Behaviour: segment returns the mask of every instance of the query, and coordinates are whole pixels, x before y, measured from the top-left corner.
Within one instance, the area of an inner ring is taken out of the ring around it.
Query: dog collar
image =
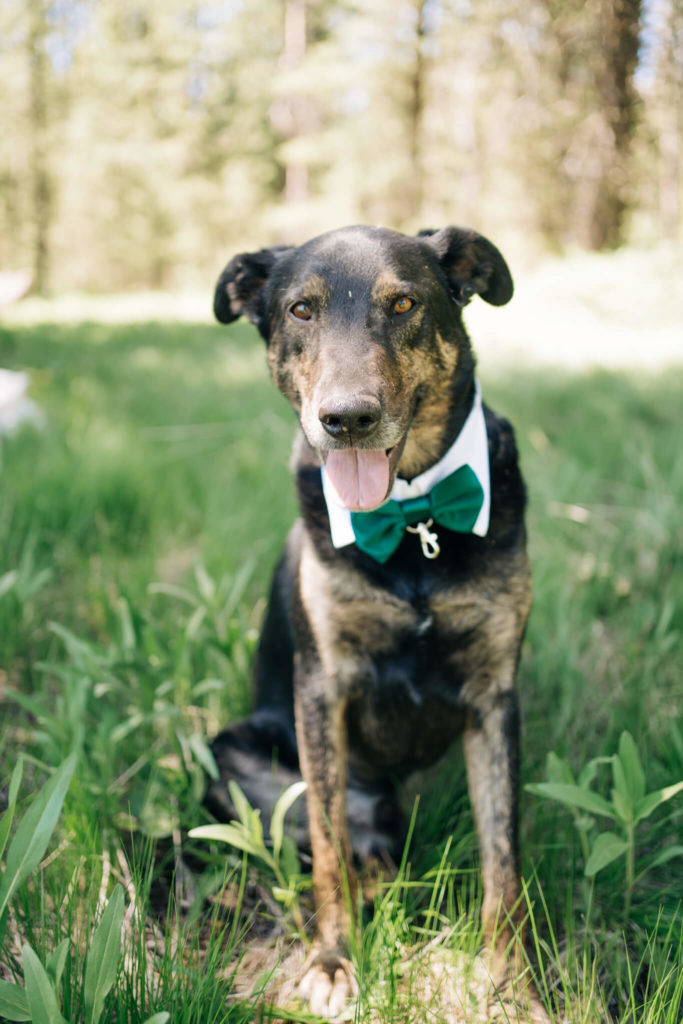
[[[434,558],[439,554],[438,534],[430,529],[434,524],[459,532],[470,532],[482,537],[487,534],[490,515],[490,477],[487,434],[479,384],[477,380],[473,406],[456,440],[441,460],[410,482],[397,478],[392,489],[390,500],[378,509],[368,512],[352,512],[339,504],[323,465],[321,470],[323,490],[328,512],[333,547],[340,548],[353,543],[380,562],[385,562],[399,545],[405,531],[416,533],[420,540],[425,557]]]

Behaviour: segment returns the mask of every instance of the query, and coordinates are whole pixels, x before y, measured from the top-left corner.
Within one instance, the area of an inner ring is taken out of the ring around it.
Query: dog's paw
[[[308,1002],[312,1013],[331,1021],[340,1015],[348,1001],[358,995],[358,988],[355,978],[352,964],[340,954],[339,950],[314,947],[304,967],[304,974],[298,988],[298,994]]]

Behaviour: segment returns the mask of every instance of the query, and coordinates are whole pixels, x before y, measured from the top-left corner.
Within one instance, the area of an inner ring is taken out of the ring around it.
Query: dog
[[[219,819],[234,817],[225,782],[235,778],[267,822],[281,788],[303,775],[307,814],[297,838],[311,848],[317,932],[300,987],[315,1013],[333,1018],[357,988],[347,955],[356,878],[354,862],[400,849],[405,827],[395,785],[438,760],[462,732],[469,790],[480,846],[483,877],[482,929],[492,953],[491,972],[501,991],[514,979],[509,948],[521,926],[517,807],[519,733],[515,675],[531,601],[524,517],[526,497],[512,427],[482,402],[462,310],[475,295],[498,307],[511,299],[514,285],[504,257],[490,241],[470,229],[448,227],[411,237],[385,228],[358,226],[327,232],[300,246],[277,246],[235,256],[219,276],[213,312],[224,325],[245,315],[263,335],[272,379],[294,408],[300,424],[292,461],[301,512],[275,573],[255,666],[256,704],[253,715],[222,732],[212,744],[221,778],[209,786],[206,803]]]

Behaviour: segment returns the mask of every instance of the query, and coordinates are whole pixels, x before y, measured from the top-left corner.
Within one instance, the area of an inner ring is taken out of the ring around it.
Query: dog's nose
[[[336,438],[346,435],[356,438],[366,437],[374,431],[381,418],[381,409],[379,404],[376,400],[367,398],[357,402],[344,402],[340,401],[325,403],[320,407],[318,415],[323,427],[327,433]]]

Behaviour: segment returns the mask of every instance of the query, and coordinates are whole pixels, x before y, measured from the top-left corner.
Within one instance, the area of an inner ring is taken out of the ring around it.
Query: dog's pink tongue
[[[390,480],[389,459],[383,450],[370,450],[346,449],[329,452],[325,465],[328,477],[334,488],[341,503],[347,508],[353,510],[367,510],[375,507],[383,502],[387,495]]]

